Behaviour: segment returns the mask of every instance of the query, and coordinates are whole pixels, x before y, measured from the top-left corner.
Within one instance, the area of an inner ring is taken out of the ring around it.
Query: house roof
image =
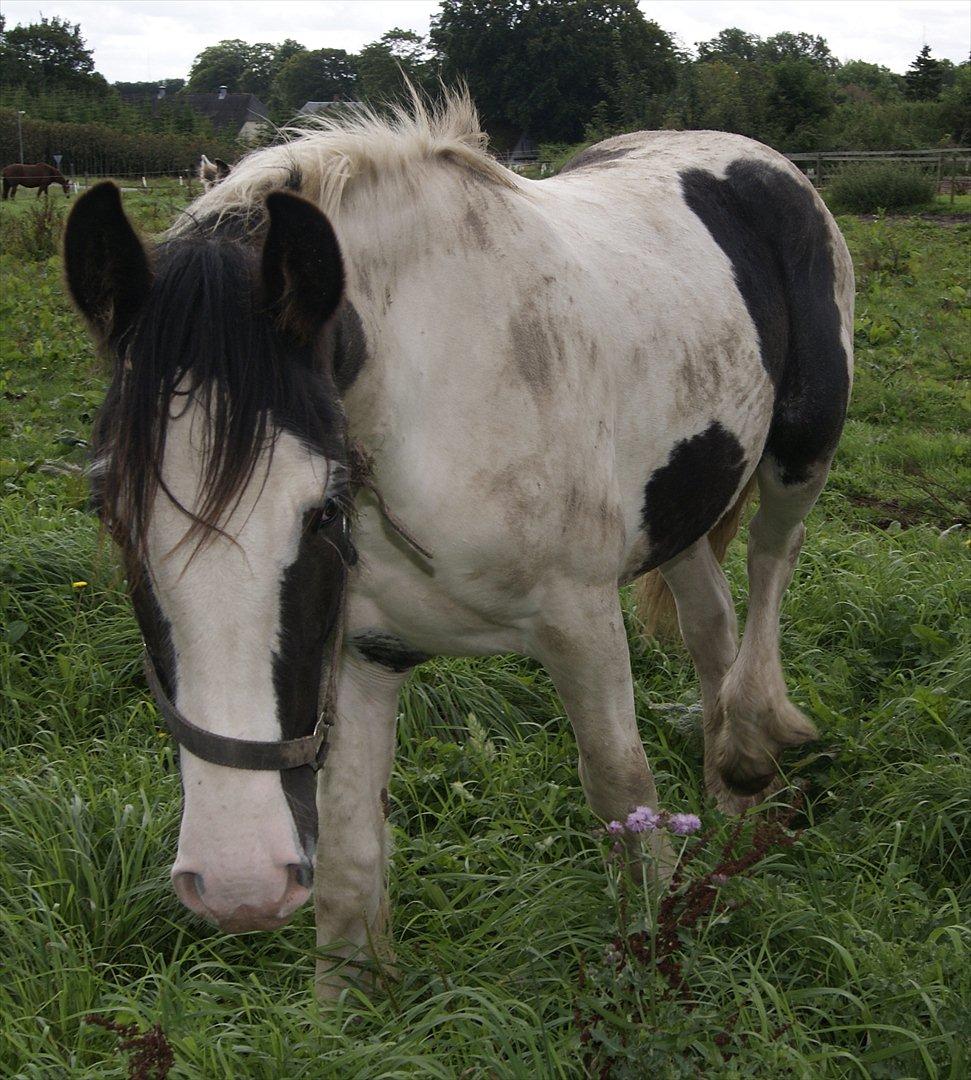
[[[267,107],[252,93],[228,93],[221,99],[217,93],[182,93],[175,99],[185,103],[196,113],[208,119],[216,129],[230,129],[238,133],[247,122],[259,122],[267,117]]]

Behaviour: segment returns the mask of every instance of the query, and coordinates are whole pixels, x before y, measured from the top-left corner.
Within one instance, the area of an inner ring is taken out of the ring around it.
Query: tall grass
[[[798,841],[721,888],[728,907],[700,919],[683,941],[687,994],[671,1000],[660,973],[594,996],[579,974],[595,968],[620,930],[596,822],[582,803],[573,738],[546,675],[526,659],[436,660],[414,674],[401,698],[400,749],[391,786],[392,888],[399,981],[370,999],[354,991],[322,1012],[311,997],[315,944],[310,912],[277,933],[226,938],[179,910],[166,879],[179,825],[179,779],[172,751],[137,672],[138,637],[116,566],[85,506],[82,446],[102,384],[97,364],[61,293],[55,259],[26,267],[3,254],[1,390],[10,420],[0,462],[2,750],[0,816],[0,1074],[36,1080],[125,1077],[128,1067],[114,1034],[85,1020],[92,1012],[145,1031],[159,1024],[176,1057],[171,1077],[581,1077],[585,1050],[573,1006],[604,1008],[597,1030],[638,1055],[614,1054],[613,1076],[894,1077],[962,1078],[968,1074],[971,661],[967,530],[961,530],[969,440],[954,363],[967,308],[948,299],[965,275],[963,234],[936,224],[844,221],[854,252],[887,242],[907,251],[906,269],[878,265],[864,275],[858,328],[859,374],[850,427],[786,601],[782,647],[794,699],[818,721],[823,739],[788,763],[790,776],[808,787]],[[731,828],[708,806],[701,789],[696,680],[685,650],[642,640],[627,610],[640,728],[666,806],[699,812],[717,847]],[[744,616],[744,550],[729,556],[727,571]],[[149,199],[133,195],[129,204],[151,222]]]
[[[4,214],[0,218],[0,249],[13,258],[21,261],[38,262],[52,257],[59,252],[66,216],[63,204],[54,201],[55,196],[49,195],[40,200],[32,199],[29,206],[18,215]]]

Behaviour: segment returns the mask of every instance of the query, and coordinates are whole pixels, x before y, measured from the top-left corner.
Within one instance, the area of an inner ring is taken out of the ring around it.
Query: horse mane
[[[144,555],[149,515],[159,487],[171,498],[159,473],[168,430],[169,410],[192,394],[206,408],[206,455],[200,503],[189,517],[188,538],[211,539],[237,506],[265,448],[271,450],[276,429],[286,429],[333,461],[343,455],[343,419],[335,389],[310,348],[298,357],[289,346],[285,356],[261,306],[256,288],[259,257],[255,239],[265,223],[265,195],[276,188],[295,190],[330,215],[336,215],[347,193],[367,177],[389,176],[405,182],[420,180],[426,162],[449,161],[487,182],[519,190],[518,179],[485,151],[486,139],[467,91],[446,92],[440,102],[428,103],[412,90],[410,104],[393,106],[385,116],[367,108],[285,129],[285,143],[252,151],[222,181],[196,200],[162,239],[154,257],[155,281],[146,307],[116,356],[114,377],[94,431],[94,495],[113,535],[128,553]]]
[[[480,178],[509,189],[519,189],[517,177],[486,152],[487,136],[481,130],[477,112],[466,89],[445,91],[439,101],[429,102],[409,85],[409,102],[391,106],[384,115],[368,107],[355,107],[338,116],[311,118],[281,130],[283,143],[249,152],[237,165],[226,179],[196,200],[169,232],[170,237],[201,229],[222,229],[229,222],[242,222],[244,232],[257,230],[262,223],[262,199],[271,190],[283,188],[297,191],[330,216],[336,216],[346,195],[363,179],[391,176],[404,180],[419,177],[425,162],[448,160],[461,166]]]
[[[223,532],[222,525],[237,506],[265,450],[272,456],[277,431],[286,430],[331,461],[343,458],[343,417],[334,387],[314,347],[283,343],[266,314],[258,289],[258,256],[246,245],[223,243],[214,237],[196,236],[163,243],[155,253],[155,281],[144,310],[116,353],[112,382],[95,424],[92,440],[94,463],[91,473],[94,502],[113,537],[126,553],[145,558],[148,522],[156,493],[160,488],[188,517],[186,540],[196,536],[200,544]],[[200,503],[190,512],[168,489],[160,473],[171,415],[187,408],[194,398],[205,410],[204,457]]]

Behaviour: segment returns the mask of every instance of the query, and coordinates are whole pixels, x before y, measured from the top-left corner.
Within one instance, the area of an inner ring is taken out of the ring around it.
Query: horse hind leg
[[[781,752],[816,738],[814,724],[789,700],[779,652],[779,619],[782,600],[805,536],[804,520],[815,503],[828,475],[829,461],[810,469],[800,481],[795,483],[768,453],[758,467],[760,506],[750,525],[748,549],[749,609],[741,647],[720,688],[711,721],[711,774],[735,796],[759,796],[775,781]]]
[[[712,734],[715,729],[719,691],[738,653],[738,628],[730,588],[709,537],[705,536],[677,557],[661,567],[660,572],[675,601],[680,632],[693,661],[700,684],[705,735],[705,784],[709,794],[723,812],[736,812],[744,808],[743,802],[725,787],[714,765],[712,750]]]

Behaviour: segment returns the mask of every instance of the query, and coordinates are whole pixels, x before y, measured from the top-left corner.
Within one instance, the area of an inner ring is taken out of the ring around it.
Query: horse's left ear
[[[64,240],[64,258],[67,282],[73,301],[99,336],[106,339],[116,338],[129,329],[148,296],[153,277],[145,249],[123,211],[119,189],[111,181],[98,184],[78,199],[68,218]]]
[[[262,276],[264,295],[281,331],[302,345],[312,344],[320,330],[336,311],[343,295],[344,275],[340,249],[334,230],[325,215],[308,201],[294,194],[280,191],[270,193],[266,198],[269,226],[262,253]]]

